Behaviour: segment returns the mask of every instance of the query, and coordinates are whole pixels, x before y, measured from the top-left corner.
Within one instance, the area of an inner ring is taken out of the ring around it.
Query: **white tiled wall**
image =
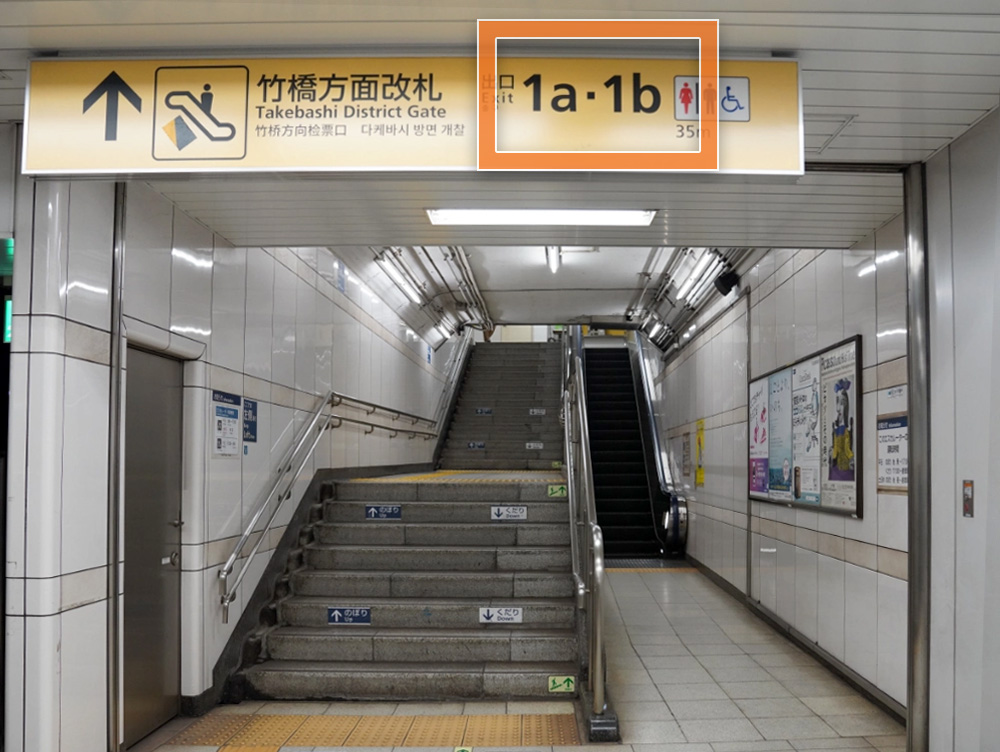
[[[434,353],[354,276],[343,293],[336,286],[336,260],[327,249],[236,248],[182,213],[148,187],[134,182],[127,187],[124,312],[129,336],[144,346],[184,359],[184,456],[182,502],[182,695],[197,695],[209,687],[214,664],[268,560],[266,554],[254,560],[226,626],[220,614],[218,570],[271,482],[273,469],[310,411],[328,389],[432,418],[441,394],[451,342]],[[106,619],[110,302],[114,184],[104,182],[19,181],[17,196],[10,434],[6,620],[7,648],[5,750],[96,750],[104,744]],[[325,435],[296,490],[297,501],[317,468],[430,462],[434,443],[344,426]],[[212,388],[258,400],[258,441],[237,459],[210,457],[208,413]],[[262,551],[274,549],[293,510],[288,504]],[[358,410],[340,405],[335,412],[360,417]]]
[[[707,328],[700,324],[684,347],[664,365],[657,393],[662,430],[668,435],[673,466],[688,494],[691,513],[688,553],[742,591],[747,591],[746,549],[749,524],[751,550],[750,597],[900,703],[905,703],[907,497],[876,493],[876,419],[880,389],[905,383],[907,309],[903,224],[899,216],[849,251],[772,249],[743,278],[750,292]],[[860,520],[761,502],[748,505],[746,411],[747,381],[856,334],[861,334],[864,378],[864,517]],[[695,487],[693,474],[684,475],[681,459],[685,433],[693,445],[698,419],[705,420],[705,486]]]
[[[200,443],[186,447],[185,460],[193,481],[185,486],[185,517],[200,516],[199,524],[183,527],[183,570],[201,573],[203,580],[184,579],[182,625],[187,641],[201,644],[205,660],[195,669],[182,672],[183,694],[197,695],[211,685],[211,671],[236,619],[222,627],[216,572],[274,478],[272,473],[321,395],[331,388],[345,394],[428,417],[435,413],[443,382],[441,370],[450,349],[442,348],[427,361],[427,344],[410,335],[393,311],[353,278],[340,293],[328,249],[236,248],[171,206],[146,186],[129,185],[126,255],[140,260],[126,267],[125,315],[206,345],[202,369],[189,368],[186,373],[187,433],[199,431],[207,441],[211,428],[205,418],[212,388],[258,399],[258,442],[246,444],[242,458],[209,457]],[[346,425],[324,437],[297,488],[295,498],[305,489],[314,468],[420,463],[430,461],[433,443],[377,432],[366,436],[362,428]],[[263,556],[243,586],[246,595],[251,592],[267,558]],[[294,509],[290,503],[277,517],[276,526],[286,525]],[[147,273],[145,262],[157,267],[157,276]],[[358,415],[343,405],[338,414]],[[170,279],[168,295],[163,295],[164,279]],[[169,269],[159,267],[163,257],[169,258]],[[143,225],[147,217],[156,218],[152,227]]]
[[[935,750],[992,749],[1000,735],[1000,605],[996,576],[1000,568],[1000,516],[996,511],[995,470],[1000,459],[1000,424],[996,407],[996,374],[1000,372],[1000,310],[997,306],[1000,253],[1000,116],[995,112],[927,163],[928,270],[930,279],[931,477],[931,651],[930,746]],[[974,517],[964,517],[961,502],[962,483],[970,479],[975,489]],[[879,512],[891,517],[899,512],[888,506]]]

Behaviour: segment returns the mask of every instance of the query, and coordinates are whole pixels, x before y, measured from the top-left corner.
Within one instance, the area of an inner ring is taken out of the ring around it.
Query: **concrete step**
[[[547,483],[496,482],[452,483],[360,482],[336,483],[335,492],[336,499],[347,501],[399,502],[408,501],[474,501],[481,500],[498,501],[547,501]]]
[[[479,396],[471,396],[461,393],[457,402],[457,407],[471,407],[473,410],[478,407],[502,407],[506,410],[522,410],[527,414],[531,408],[545,408],[547,412],[553,410],[558,411],[561,406],[561,395],[554,393],[538,399],[525,397],[519,394],[500,396],[493,393]]]
[[[531,409],[512,408],[505,405],[481,405],[473,406],[471,402],[457,407],[453,417],[453,421],[467,420],[487,423],[502,424],[540,425],[554,422],[559,424],[559,409],[555,408],[551,410],[547,407],[544,415],[531,415]],[[481,408],[492,409],[492,413],[477,413],[476,410]]]
[[[305,700],[365,699],[370,700],[407,700],[526,699],[551,697],[548,684],[549,676],[577,675],[576,662],[517,663],[511,662],[451,663],[300,662],[296,661],[270,661],[250,668],[246,673],[249,695],[262,699]],[[559,695],[564,698],[577,696],[575,692]]]
[[[443,467],[452,467],[449,463],[457,461],[471,462],[473,466],[464,469],[475,469],[479,466],[475,463],[496,461],[513,462],[527,462],[533,460],[545,463],[543,469],[552,468],[551,462],[561,462],[563,457],[561,449],[533,451],[522,450],[518,451],[499,451],[446,448],[442,453],[441,463]]]
[[[561,446],[563,442],[563,431],[542,431],[535,429],[522,429],[518,430],[498,428],[487,430],[458,426],[448,433],[446,446],[452,445],[466,450],[468,442],[485,442],[488,449],[494,449],[502,442],[509,444],[511,449],[525,448],[527,443],[539,442],[543,443],[545,448],[552,446]]]
[[[313,544],[306,547],[305,555],[308,566],[318,569],[363,569],[379,571],[406,569],[417,571],[430,569],[454,571],[569,571],[571,566],[569,547],[558,547],[426,546],[399,547],[389,550],[367,546]]]
[[[504,366],[492,367],[493,364],[478,364],[483,367],[470,369],[464,377],[463,385],[468,385],[474,383],[491,383],[497,385],[502,385],[517,382],[536,382],[540,384],[557,388],[561,387],[562,371],[561,366],[533,365],[527,365],[518,367]]]
[[[549,502],[522,502],[507,500],[480,499],[467,501],[427,502],[402,502],[400,521],[404,523],[490,523],[491,525],[502,526],[516,524],[508,522],[492,522],[491,506],[515,504],[526,507],[527,521],[531,523],[561,523],[568,526],[568,505],[566,499]],[[372,526],[400,524],[391,520],[369,520],[367,513],[368,502],[360,501],[328,501],[324,508],[324,521],[330,523],[358,523],[367,521]]]
[[[291,578],[292,591],[299,596],[414,598],[442,597],[517,598],[567,598],[573,596],[574,586],[571,573],[529,572],[457,572],[435,571],[412,572],[326,571],[304,569],[294,573]]]
[[[369,522],[324,524],[318,525],[315,530],[316,538],[321,544],[346,545],[402,546],[480,545],[499,546],[555,546],[570,545],[570,533],[568,524],[518,524],[418,523],[406,523],[390,521],[373,521]]]
[[[572,630],[495,627],[488,629],[376,629],[347,626],[322,627],[282,627],[268,634],[266,640],[268,653],[274,660],[319,661],[435,662],[446,663],[532,661],[552,660],[571,661],[577,657],[577,642]]]
[[[496,470],[548,470],[553,469],[553,464],[557,460],[543,459],[531,459],[527,460],[519,459],[494,459],[453,457],[446,460],[442,459],[440,465],[441,469],[460,470],[481,470],[485,471]],[[558,460],[559,468],[562,460]]]
[[[329,609],[371,608],[371,624],[349,626],[356,630],[371,630],[383,628],[406,629],[494,629],[497,625],[480,623],[480,608],[498,608],[519,607],[523,609],[521,628],[545,628],[572,629],[575,624],[575,608],[573,599],[548,599],[536,598],[514,599],[480,597],[458,598],[445,598],[337,597],[291,596],[278,603],[280,624],[288,626],[332,628],[329,622]]]
[[[544,453],[562,456],[562,443],[561,436],[557,439],[545,440],[538,438],[529,438],[523,439],[480,436],[454,439],[449,435],[445,442],[444,451],[455,450],[462,452],[484,451],[494,453],[517,453],[527,457],[534,457],[538,454]],[[527,447],[529,443],[543,445],[540,447]]]

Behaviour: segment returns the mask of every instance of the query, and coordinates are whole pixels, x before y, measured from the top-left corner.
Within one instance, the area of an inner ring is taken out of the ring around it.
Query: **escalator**
[[[605,554],[608,558],[654,558],[662,555],[662,546],[657,537],[643,444],[643,438],[629,352],[625,347],[613,348],[590,348],[586,349],[585,370],[588,421],[597,517],[604,536]]]

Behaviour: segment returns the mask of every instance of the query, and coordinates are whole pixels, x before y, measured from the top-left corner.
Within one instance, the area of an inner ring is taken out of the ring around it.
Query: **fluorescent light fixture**
[[[716,256],[706,269],[702,277],[688,296],[687,300],[688,304],[694,306],[698,304],[711,287],[714,280],[724,263],[721,257]]]
[[[435,330],[446,340],[450,338],[451,334],[443,325],[436,325]]]
[[[561,249],[557,246],[545,246],[546,261],[552,273],[556,273],[560,267],[561,263]]]
[[[380,266],[407,297],[414,303],[418,305],[422,305],[422,300],[420,296],[410,283],[407,282],[399,271],[394,266],[391,262],[382,257],[375,259]]]
[[[662,323],[657,322],[653,327],[649,333],[649,337],[652,339],[655,338],[662,328]]]
[[[428,217],[432,225],[509,225],[532,226],[649,226],[656,214],[656,210],[575,209],[426,209]]]
[[[678,291],[676,298],[678,302],[684,300],[694,285],[699,279],[705,268],[711,260],[713,255],[705,249],[695,266],[693,271],[687,278]]]

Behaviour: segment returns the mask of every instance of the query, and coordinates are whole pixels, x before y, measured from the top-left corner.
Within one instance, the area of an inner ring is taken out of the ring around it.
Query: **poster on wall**
[[[793,443],[792,496],[795,501],[812,504],[820,503],[820,387],[820,362],[818,357],[794,365],[792,369],[792,415]]]
[[[240,396],[213,389],[211,407],[211,422],[213,431],[212,440],[212,454],[217,457],[238,457],[240,453],[240,444],[242,435],[241,416],[241,404],[242,400]]]
[[[853,515],[861,518],[863,511],[861,488],[861,447],[862,435],[859,355],[861,338],[857,336],[769,373],[748,384],[748,494],[751,498]],[[879,480],[905,489],[905,470],[898,472],[890,468],[904,468],[906,422],[905,387],[880,394],[880,433]]]
[[[821,407],[822,439],[821,492],[823,505],[830,508],[849,510],[855,509],[858,474],[858,430],[861,424],[857,419],[858,392],[861,386],[857,378],[856,355],[856,342],[851,342],[821,355]]]
[[[768,379],[764,378],[750,384],[749,394],[749,494],[754,497],[768,497],[768,469],[769,459],[768,428]]]
[[[879,413],[876,424],[877,436],[877,462],[878,466],[877,489],[879,493],[906,495],[908,491],[908,431],[907,386],[898,386],[878,392]]]
[[[704,456],[705,440],[705,424],[704,420],[698,420],[696,424],[696,453],[695,458],[696,462],[695,473],[695,483],[696,487],[703,487],[705,483]]]
[[[791,369],[785,369],[770,376],[768,380],[768,454],[769,460],[768,499],[783,501],[792,500],[792,438],[792,404]]]
[[[691,435],[689,432],[682,435],[682,473],[684,477],[690,477],[692,472],[691,451]]]

